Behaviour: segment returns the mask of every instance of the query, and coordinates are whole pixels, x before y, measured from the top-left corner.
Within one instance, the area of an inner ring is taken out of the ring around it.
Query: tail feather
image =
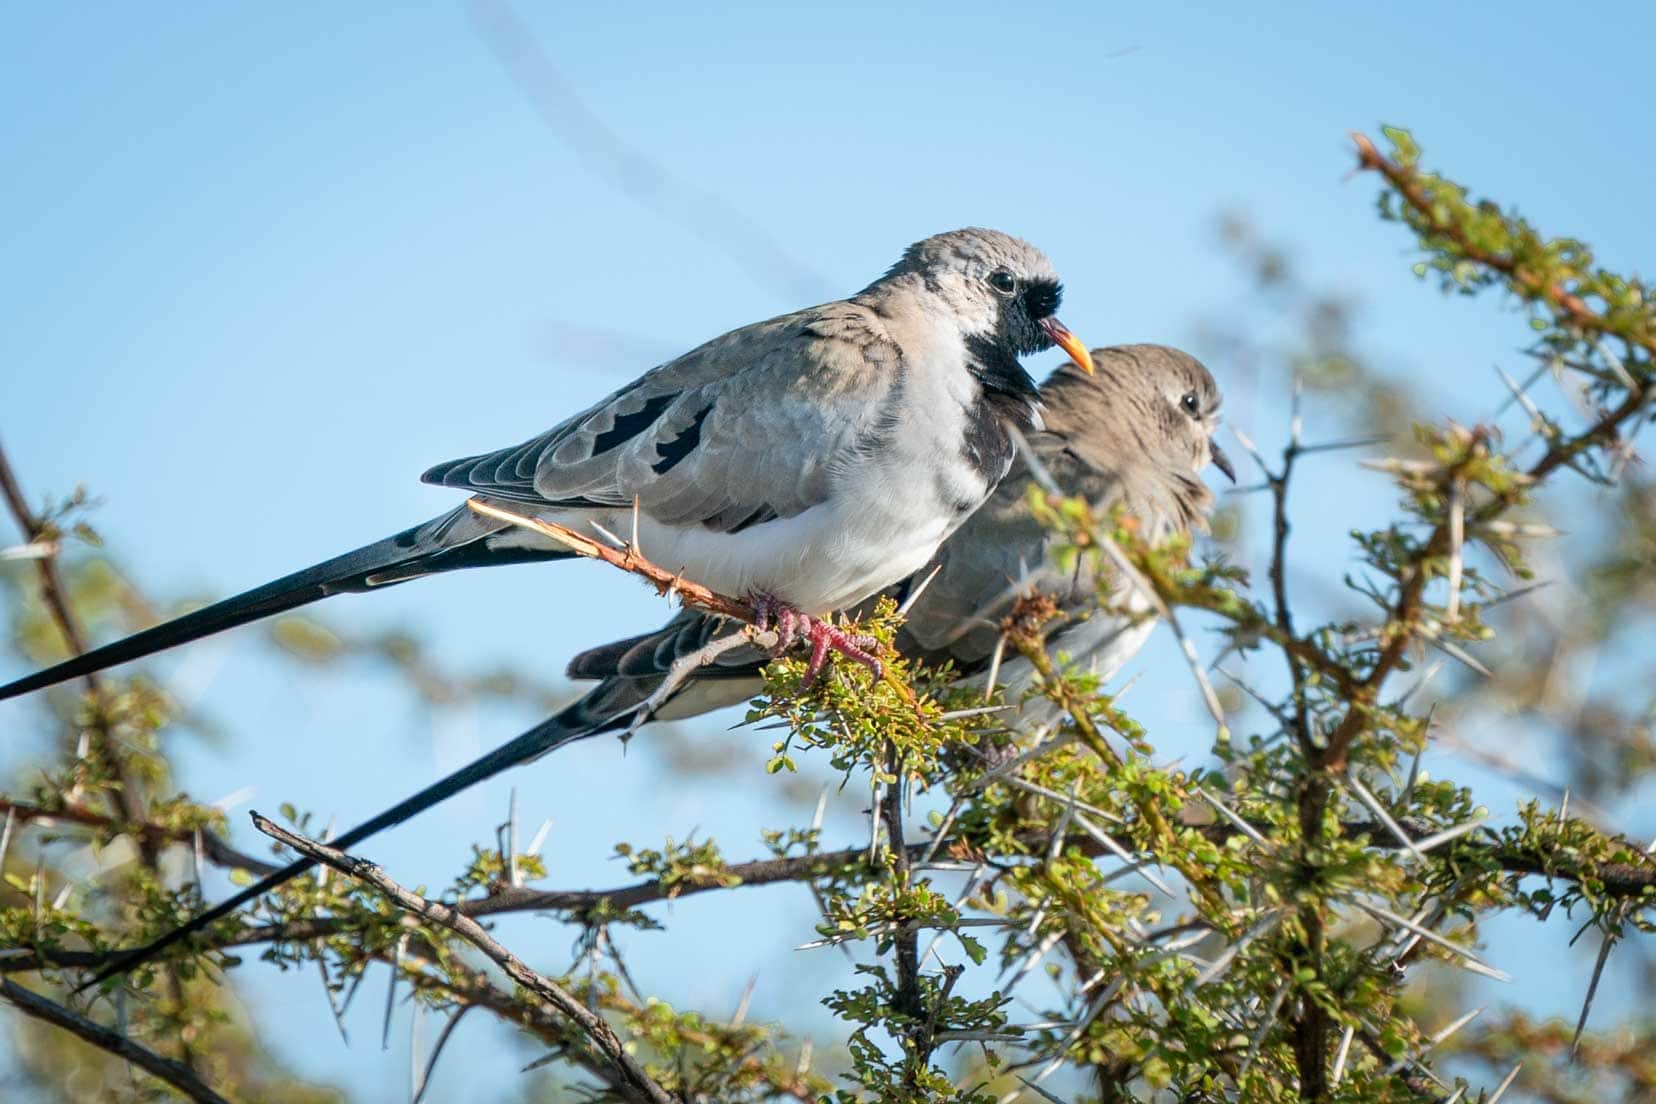
[[[332,847],[346,849],[431,807],[511,767],[530,762],[563,745],[598,734],[625,729],[639,720],[638,711],[662,682],[662,676],[631,678],[617,675],[603,679],[587,693],[544,722],[333,840]],[[108,978],[128,972],[186,938],[314,867],[315,862],[303,858],[247,887],[220,904],[148,944],[117,956],[80,987],[83,991]],[[656,715],[665,719],[694,715],[738,701],[754,692],[755,687],[733,679],[691,680],[677,691]]]
[[[335,594],[368,591],[426,575],[473,567],[567,558],[569,552],[514,543],[502,532],[503,524],[483,518],[464,506],[441,517],[75,657],[0,688],[0,701],[84,676],[232,628],[297,608]]]
[[[534,760],[559,746],[627,724],[627,719],[602,710],[593,710],[589,694],[540,724],[329,842],[332,847],[344,850],[511,767]],[[230,898],[148,944],[117,956],[80,987],[86,990],[107,978],[126,973],[172,946],[316,866],[308,857],[294,862],[242,890]]]

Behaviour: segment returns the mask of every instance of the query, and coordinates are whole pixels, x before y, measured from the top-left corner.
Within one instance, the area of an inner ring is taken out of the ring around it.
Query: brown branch
[[[912,1027],[901,1033],[908,1059],[903,1081],[911,1091],[919,1093],[919,1076],[929,1065],[932,1041],[918,1030],[926,1012],[921,999],[920,967],[917,930],[902,924],[893,939],[897,978],[892,1004],[893,1011],[912,1020]],[[888,743],[885,768],[891,779],[885,786],[880,813],[887,830],[887,851],[892,867],[892,876],[901,891],[908,890],[910,859],[904,837],[902,802],[903,763],[895,745]],[[933,1019],[941,1004],[932,1008]]]
[[[173,1087],[189,1099],[200,1104],[230,1104],[227,1100],[208,1086],[184,1063],[162,1057],[109,1028],[100,1025],[71,1010],[25,988],[8,978],[0,978],[0,996],[26,1015],[65,1030],[93,1046],[142,1069]]]
[[[1348,696],[1356,692],[1363,684],[1343,663],[1327,654],[1313,640],[1287,632],[1274,620],[1267,619],[1261,611],[1229,613],[1213,602],[1185,598],[1181,602],[1228,618],[1246,634],[1253,634],[1276,645],[1292,659],[1333,684]]]
[[[835,875],[861,867],[870,870],[866,845],[802,856],[763,859],[726,866],[714,878],[698,883],[652,879],[606,890],[536,890],[523,886],[505,887],[490,896],[459,901],[451,907],[459,915],[475,918],[526,912],[566,912],[580,918],[599,908],[620,910],[717,891],[790,882]],[[1456,854],[1491,861],[1510,874],[1554,878],[1568,882],[1597,881],[1609,897],[1637,898],[1656,887],[1656,864],[1613,863],[1569,865],[1543,854],[1509,846],[1464,843]],[[361,926],[347,917],[316,916],[276,924],[252,925],[206,944],[216,950],[328,938]],[[52,968],[97,969],[129,953],[131,949],[102,951],[38,949],[0,956],[0,974]],[[1366,821],[1342,822],[1341,831],[1346,836],[1368,835],[1374,848],[1390,852],[1402,845],[1382,824]],[[1086,833],[1067,836],[1064,846],[1098,858],[1108,850]],[[1215,843],[1222,843],[1241,833],[1234,825],[1221,821],[1194,827]],[[909,863],[922,860],[932,843],[921,840],[902,848]],[[1402,826],[1412,840],[1423,840],[1433,833],[1428,827],[1406,823]],[[1034,850],[1050,842],[1044,832],[1022,840]],[[1109,837],[1130,854],[1136,851],[1131,839],[1112,833]]]
[[[1606,895],[1619,898],[1638,899],[1656,887],[1656,864],[1647,865],[1621,862],[1572,865],[1544,852],[1516,847],[1490,847],[1488,853],[1504,872],[1522,876],[1539,876],[1573,882],[1595,881],[1600,883]]]
[[[46,604],[70,651],[79,654],[87,650],[84,636],[69,606],[56,565],[56,552],[34,560]],[[2,447],[0,447],[0,494],[28,543],[37,542],[47,526],[32,511]],[[97,690],[97,675],[85,675],[89,689]]]
[[[296,851],[376,889],[406,911],[443,926],[482,951],[515,981],[575,1022],[625,1078],[621,1086],[633,1099],[655,1104],[674,1104],[672,1098],[635,1062],[611,1027],[555,981],[531,969],[476,922],[451,906],[429,900],[402,887],[371,862],[355,858],[287,830],[254,813],[254,824],[259,830]]]
[[[721,595],[698,583],[684,578],[681,573],[670,572],[648,560],[638,548],[631,544],[619,550],[560,525],[514,512],[475,498],[466,503],[472,510],[487,517],[532,530],[584,557],[597,559],[646,580],[663,596],[677,595],[684,604],[749,624],[756,622],[756,611],[750,603]]]
[[[625,910],[658,901],[682,898],[716,890],[759,886],[838,874],[859,867],[868,868],[868,848],[856,847],[838,851],[786,858],[763,859],[722,868],[719,878],[700,883],[670,882],[654,879],[612,889],[538,891],[523,886],[505,887],[490,896],[459,901],[451,907],[459,915],[474,918],[521,912],[568,912],[580,917],[598,908]],[[220,950],[276,942],[296,942],[330,937],[359,926],[347,917],[311,917],[284,923],[250,926],[206,945]],[[95,969],[117,959],[130,950],[92,951],[38,950],[29,953],[0,956],[0,973],[32,971],[46,967]],[[930,843],[920,842],[904,848],[910,861],[920,860]]]
[[[1298,867],[1311,876],[1316,867],[1314,856],[1323,844],[1323,814],[1328,794],[1328,781],[1320,772],[1321,758],[1312,728],[1310,709],[1306,697],[1307,672],[1295,649],[1282,649],[1289,673],[1295,742],[1311,776],[1305,779],[1296,800],[1299,829]],[[1292,412],[1289,441],[1283,450],[1281,470],[1273,473],[1255,452],[1255,457],[1266,478],[1273,502],[1273,541],[1268,576],[1272,589],[1275,627],[1284,639],[1298,641],[1288,593],[1286,555],[1291,526],[1288,515],[1289,488],[1300,451],[1299,383],[1295,379],[1291,400]],[[1300,1099],[1320,1102],[1328,1092],[1329,1039],[1333,1024],[1329,1015],[1303,986],[1290,1018]],[[1311,967],[1313,985],[1326,985],[1324,969],[1326,926],[1325,901],[1320,895],[1309,893],[1303,896],[1296,910],[1304,936],[1298,949]]]
[[[83,676],[87,687],[99,703],[93,728],[99,737],[100,750],[117,774],[119,807],[130,821],[142,822],[145,813],[142,795],[128,767],[111,738],[103,708],[102,680],[96,672]],[[74,655],[87,651],[86,638],[69,604],[54,553],[33,560],[47,608],[67,647]],[[4,449],[0,446],[0,494],[27,542],[37,542],[46,530],[46,523],[31,510]],[[146,850],[146,859],[153,863],[154,853]]]
[[[1557,313],[1579,328],[1601,332],[1610,332],[1606,319],[1579,297],[1557,284],[1549,284],[1538,274],[1521,266],[1515,258],[1486,250],[1470,240],[1463,228],[1450,219],[1440,218],[1433,200],[1411,167],[1393,162],[1381,155],[1368,137],[1355,131],[1351,136],[1357,148],[1360,169],[1378,172],[1428,223],[1432,232],[1454,242],[1461,255],[1507,277],[1523,289],[1547,301]],[[1640,338],[1636,342],[1656,357],[1656,339]]]
[[[146,799],[137,777],[114,736],[102,678],[94,671],[83,677],[94,703],[89,728],[95,738],[93,744],[115,777],[115,793],[110,802],[111,813],[122,815],[133,826],[147,823]],[[77,655],[86,652],[86,639],[67,598],[55,552],[34,560],[46,605],[69,650]],[[4,450],[0,447],[0,494],[28,543],[39,540],[47,524],[32,512]],[[144,864],[153,871],[159,871],[159,844],[141,832],[137,836],[138,849]],[[164,973],[171,998],[181,1006],[185,1003],[182,981],[170,970]],[[192,1057],[190,1043],[181,1037],[178,1044],[181,1057],[188,1063]]]
[[[0,818],[10,811],[20,823],[62,821],[119,834],[132,834],[156,847],[168,844],[194,845],[195,830],[187,828],[171,828],[149,822],[134,824],[73,804],[57,808],[19,801],[0,796]],[[280,867],[237,850],[219,834],[205,828],[200,830],[204,857],[215,865],[230,869],[242,869],[261,876],[276,872]]]

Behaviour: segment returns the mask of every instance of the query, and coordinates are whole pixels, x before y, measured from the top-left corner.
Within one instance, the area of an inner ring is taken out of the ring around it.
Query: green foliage
[[[631,873],[652,876],[659,884],[664,896],[672,898],[687,887],[717,886],[727,888],[741,884],[741,879],[728,871],[716,845],[711,840],[699,844],[689,840],[679,844],[669,838],[662,850],[636,849],[627,843],[616,844],[615,855],[626,860]]]

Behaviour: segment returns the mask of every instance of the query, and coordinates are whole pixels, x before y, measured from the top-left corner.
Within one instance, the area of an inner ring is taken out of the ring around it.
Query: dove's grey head
[[[1162,509],[1183,525],[1201,527],[1213,497],[1200,476],[1211,464],[1234,481],[1234,472],[1227,456],[1212,439],[1220,424],[1221,392],[1208,370],[1194,356],[1163,345],[1143,344],[1100,348],[1091,351],[1094,371],[1086,375],[1064,364],[1042,386],[1048,430],[1067,438],[1067,447],[1083,461],[1100,470],[1122,472],[1124,487],[1134,486],[1163,500]]]
[[[974,373],[991,389],[1033,394],[1033,385],[1016,358],[1060,345],[1079,368],[1091,372],[1091,363],[1081,342],[1058,321],[1056,314],[1062,298],[1062,285],[1049,259],[1030,243],[996,230],[969,228],[936,235],[911,245],[891,269],[862,294],[867,295],[900,288],[923,289],[958,324],[972,360]]]

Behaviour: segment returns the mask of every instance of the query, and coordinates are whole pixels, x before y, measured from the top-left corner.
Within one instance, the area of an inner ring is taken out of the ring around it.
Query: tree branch
[[[1355,132],[1351,136],[1358,150],[1359,169],[1378,172],[1405,201],[1427,221],[1432,233],[1451,240],[1462,256],[1505,276],[1522,289],[1547,301],[1565,320],[1581,329],[1602,332],[1611,330],[1605,318],[1561,285],[1548,283],[1538,274],[1524,267],[1513,257],[1489,251],[1471,240],[1460,225],[1440,214],[1431,196],[1422,185],[1411,167],[1393,162],[1381,155],[1368,136]],[[1651,355],[1656,357],[1656,340],[1636,335],[1632,339]]]
[[[654,879],[609,889],[579,890],[540,890],[510,885],[486,897],[465,899],[450,906],[459,915],[472,918],[527,912],[567,912],[579,917],[599,907],[619,910],[721,890],[761,886],[843,874],[860,867],[870,870],[866,845],[801,856],[761,859],[722,867],[719,878],[700,883]],[[1455,854],[1492,863],[1512,875],[1545,877],[1574,883],[1596,881],[1606,896],[1635,899],[1656,888],[1656,863],[1572,863],[1537,851],[1503,844],[1464,842]],[[331,937],[358,927],[350,918],[318,916],[276,924],[249,926],[210,943],[198,937],[197,946],[221,950],[272,943],[298,942]],[[0,956],[0,974],[55,968],[97,969],[119,958],[130,950],[86,951],[49,948],[19,949]],[[1403,845],[1385,826],[1373,821],[1346,821],[1340,827],[1345,836],[1367,835],[1377,850],[1396,850]],[[1115,854],[1087,833],[1068,834],[1063,845],[1093,856]],[[1242,833],[1238,827],[1222,821],[1200,826],[1198,831],[1219,845]],[[932,845],[926,840],[904,845],[908,862],[920,862]],[[1427,839],[1434,832],[1425,826],[1405,822],[1401,826],[1413,842]],[[1050,842],[1047,834],[1031,835],[1024,842],[1037,852]],[[1129,854],[1136,850],[1128,837],[1105,833]]]
[[[930,1033],[921,1033],[920,1026],[927,1014],[921,999],[920,966],[917,931],[905,927],[894,936],[893,945],[897,977],[893,1002],[894,1011],[912,1019],[913,1026],[903,1039],[909,1060],[904,1083],[913,1091],[918,1091],[920,1073],[929,1065],[931,1046]],[[903,773],[901,757],[895,746],[888,743],[885,768],[891,780],[884,787],[884,798],[880,811],[887,833],[887,846],[893,877],[900,893],[909,889],[910,852],[905,843],[902,805]]]
[[[146,798],[138,779],[114,734],[102,678],[94,671],[83,678],[94,703],[88,728],[95,738],[94,747],[115,778],[114,794],[109,803],[112,814],[122,815],[132,826],[147,823]],[[60,575],[55,551],[34,561],[47,608],[71,652],[82,655],[86,650],[86,638],[71,608]],[[43,535],[47,524],[32,512],[5,452],[0,447],[0,494],[27,542],[35,542]],[[138,849],[146,867],[159,872],[159,844],[141,831],[136,837]],[[182,983],[174,972],[165,971],[171,998],[181,1006],[185,1003]],[[180,1036],[179,1052],[187,1063],[192,1058],[190,1043]]]
[[[115,770],[118,780],[118,806],[130,821],[140,822],[145,818],[143,797],[125,761],[109,736],[107,719],[102,712],[102,680],[95,672],[83,676],[87,689],[100,701],[94,728],[99,737],[100,751]],[[80,654],[87,650],[86,639],[70,606],[57,564],[57,554],[55,550],[51,555],[36,558],[34,562],[46,607],[71,653]],[[46,523],[31,510],[4,450],[0,446],[0,493],[26,542],[36,542],[46,530]],[[153,853],[146,851],[146,858],[153,861]]]
[[[373,887],[405,910],[443,926],[482,951],[516,982],[548,1003],[577,1024],[625,1078],[622,1087],[631,1098],[651,1104],[675,1104],[672,1098],[635,1062],[611,1027],[553,980],[534,971],[490,935],[480,924],[448,905],[429,900],[402,887],[371,862],[355,858],[287,830],[254,813],[254,824],[259,830],[296,851]]]
[[[188,828],[171,828],[149,822],[132,824],[77,805],[68,804],[58,808],[17,801],[0,796],[0,817],[9,812],[21,823],[62,821],[119,834],[134,834],[156,846],[167,844],[193,845],[196,831]],[[238,850],[216,832],[204,828],[199,830],[205,858],[217,866],[233,869],[242,869],[263,876],[276,872],[281,867]]]
[[[209,1087],[185,1064],[160,1056],[112,1030],[96,1023],[71,1010],[25,988],[8,978],[0,978],[0,995],[24,1014],[67,1031],[91,1045],[136,1066],[172,1086],[189,1099],[200,1104],[230,1104],[227,1100]]]

